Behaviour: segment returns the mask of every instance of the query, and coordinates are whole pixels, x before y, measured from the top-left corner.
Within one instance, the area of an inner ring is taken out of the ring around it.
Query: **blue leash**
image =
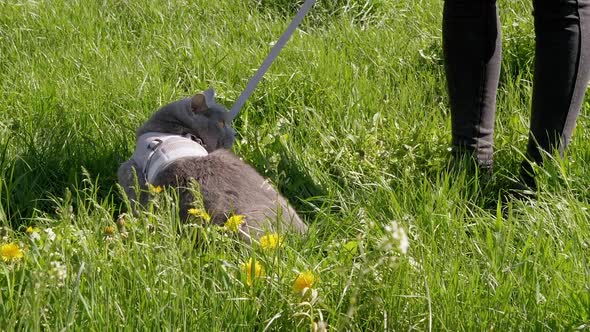
[[[233,105],[230,111],[230,117],[235,118],[255,89],[278,55],[302,21],[305,16],[314,4],[316,0],[306,0],[286,30],[281,36],[254,75],[250,80],[244,90]]]

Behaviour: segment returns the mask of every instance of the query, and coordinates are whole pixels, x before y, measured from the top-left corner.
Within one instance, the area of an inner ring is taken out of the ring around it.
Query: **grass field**
[[[9,259],[0,261],[0,330],[285,330],[480,330],[590,330],[590,185],[589,104],[585,102],[570,149],[563,160],[549,160],[539,176],[538,200],[499,202],[501,190],[517,171],[526,142],[531,89],[534,42],[530,0],[500,1],[503,26],[504,54],[497,113],[495,175],[484,188],[464,171],[447,172],[450,123],[442,61],[441,24],[442,0],[321,0],[296,33],[233,125],[239,133],[234,151],[277,185],[310,226],[309,236],[287,236],[278,249],[240,243],[233,234],[207,228],[207,247],[194,246],[194,225],[179,225],[172,195],[161,192],[150,210],[135,218],[126,216],[124,233],[113,223],[128,204],[116,186],[116,170],[134,151],[134,131],[158,106],[213,86],[224,105],[231,106],[299,6],[295,1],[247,0],[28,1],[0,0],[0,244]],[[304,295],[292,289],[304,281],[312,287]]]

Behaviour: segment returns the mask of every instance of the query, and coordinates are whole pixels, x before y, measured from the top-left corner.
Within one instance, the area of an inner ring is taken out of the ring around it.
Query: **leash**
[[[251,78],[246,87],[239,97],[233,105],[230,111],[230,118],[235,118],[255,89],[278,55],[290,38],[305,16],[314,4],[316,0],[306,0],[288,27],[278,40],[252,78]]]

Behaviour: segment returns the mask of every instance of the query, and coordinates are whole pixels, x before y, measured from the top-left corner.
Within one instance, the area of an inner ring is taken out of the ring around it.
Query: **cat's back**
[[[164,182],[170,182],[169,177],[177,178],[181,183],[194,178],[200,182],[216,181],[227,180],[233,179],[233,182],[255,182],[264,181],[254,168],[243,161],[231,152],[224,149],[219,149],[203,157],[185,158],[176,161],[165,168],[157,178]]]
[[[219,149],[203,157],[187,158],[174,162],[163,170],[156,179],[156,185],[170,185],[188,187],[193,180],[197,181],[206,200],[217,198],[230,199],[236,202],[240,202],[240,205],[258,203],[265,199],[275,200],[278,194],[254,168],[226,149]]]
[[[303,233],[307,228],[295,211],[280,193],[275,189],[252,167],[227,150],[217,150],[204,157],[187,158],[177,161],[164,169],[158,176],[156,185],[184,187],[190,187],[192,180],[198,182],[205,206],[212,217],[217,222],[222,222],[230,214],[241,214],[247,217],[249,226],[258,231],[269,228],[276,229],[271,224],[279,214],[284,223],[283,228],[290,228]],[[181,201],[185,201],[181,195]],[[185,205],[184,210],[188,209]]]

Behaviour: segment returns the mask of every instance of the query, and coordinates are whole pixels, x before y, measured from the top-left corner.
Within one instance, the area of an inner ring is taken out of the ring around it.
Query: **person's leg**
[[[535,188],[535,183],[529,162],[542,163],[542,150],[550,153],[556,148],[561,155],[569,142],[579,113],[589,79],[590,67],[590,0],[533,0],[534,10],[536,41],[533,96],[529,138],[527,149],[527,160],[522,165],[521,176],[524,182],[530,187]]]
[[[501,37],[499,19],[495,0],[446,0],[444,4],[443,19],[443,46],[445,67],[451,111],[453,152],[458,155],[473,154],[480,167],[491,168],[492,164],[494,119],[496,104],[496,95],[500,72],[501,56]]]

